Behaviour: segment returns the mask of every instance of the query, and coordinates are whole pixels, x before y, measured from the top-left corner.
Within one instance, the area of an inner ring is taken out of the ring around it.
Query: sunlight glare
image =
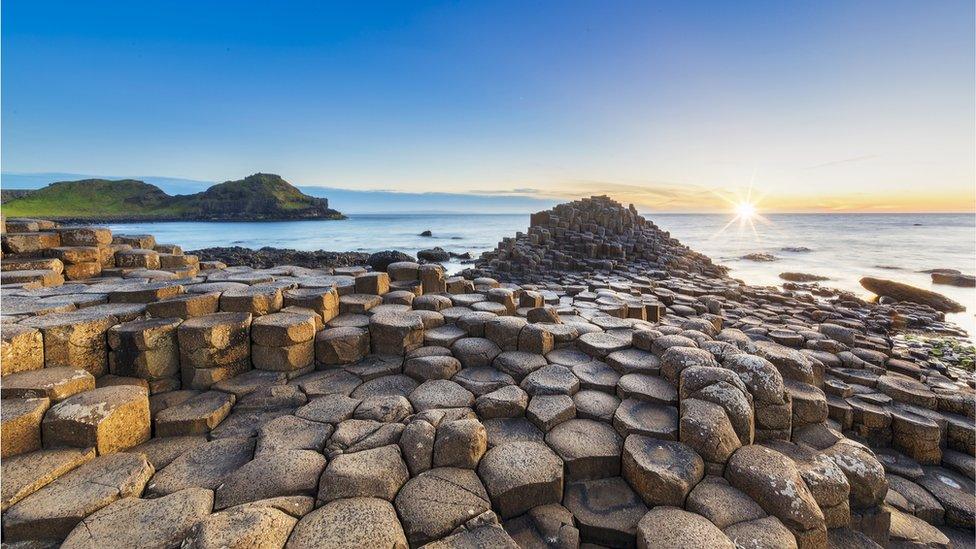
[[[736,214],[739,219],[746,220],[752,218],[756,213],[756,209],[754,205],[748,202],[740,202],[736,207]]]

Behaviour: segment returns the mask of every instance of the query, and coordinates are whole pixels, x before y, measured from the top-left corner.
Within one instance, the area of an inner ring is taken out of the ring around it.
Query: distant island
[[[258,173],[239,180],[221,183],[195,194],[170,196],[155,185],[132,179],[118,180],[96,179],[56,182],[35,191],[4,191],[3,214],[7,217],[37,217],[62,221],[84,222],[183,221],[239,221],[341,219],[346,218],[339,212],[329,208],[328,199],[306,195],[278,175]]]

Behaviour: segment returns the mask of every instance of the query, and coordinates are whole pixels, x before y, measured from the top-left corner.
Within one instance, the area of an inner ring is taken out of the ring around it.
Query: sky
[[[602,193],[653,211],[726,211],[747,198],[762,211],[973,211],[976,207],[976,51],[973,1],[662,2],[320,2],[178,1],[154,2],[7,0],[2,3],[0,163],[5,172],[59,172],[176,177],[210,181],[234,180],[255,172],[278,173],[296,185],[418,192],[482,193],[559,199]]]

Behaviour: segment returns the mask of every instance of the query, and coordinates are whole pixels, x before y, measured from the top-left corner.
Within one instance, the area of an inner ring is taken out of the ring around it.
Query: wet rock
[[[609,478],[574,482],[567,484],[564,503],[577,520],[581,541],[609,547],[634,547],[638,523],[649,510],[641,499],[620,476]]]

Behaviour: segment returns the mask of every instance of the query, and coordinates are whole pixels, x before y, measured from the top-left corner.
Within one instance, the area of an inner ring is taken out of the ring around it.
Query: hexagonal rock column
[[[45,415],[42,425],[44,446],[48,448],[66,446],[82,448],[93,447],[102,455],[123,451],[150,439],[150,417],[148,396],[144,388],[132,385],[119,385],[96,389],[75,395],[53,406]]]
[[[792,427],[792,408],[789,394],[786,390],[782,376],[772,363],[761,357],[742,353],[724,357],[723,366],[735,372],[753,397],[755,432],[755,441],[780,440],[789,440]]]
[[[531,442],[513,442],[494,447],[485,454],[478,467],[478,472],[485,485],[492,502],[492,506],[502,518],[510,518],[521,514],[534,507],[549,503],[558,503],[562,501],[563,489],[563,461],[549,448],[543,444]]]
[[[104,247],[113,243],[113,236],[110,229],[102,227],[74,226],[75,227],[67,226],[54,229],[60,236],[62,246],[83,246]]]
[[[348,498],[331,502],[304,516],[294,528],[289,538],[287,547],[299,548],[310,547],[387,547],[391,549],[408,549],[407,540],[394,507],[387,501],[376,498]]]
[[[143,454],[121,453],[112,455],[98,457],[65,474],[8,509],[3,518],[4,541],[43,540],[58,542],[66,537],[79,522],[96,511],[121,498],[139,497],[154,471]]]
[[[421,317],[412,311],[394,312],[379,313],[370,317],[369,327],[371,348],[373,353],[384,355],[403,355],[407,352],[423,345],[424,326]]]
[[[156,414],[154,419],[156,437],[180,436],[184,435],[207,434],[215,428],[230,412],[236,400],[235,395],[218,391],[207,391],[191,398],[180,404],[166,408]]]
[[[211,292],[209,293],[192,293],[177,295],[147,304],[146,309],[148,316],[156,318],[175,318],[186,319],[218,312],[220,292]]]
[[[142,378],[148,381],[151,394],[179,386],[180,360],[177,329],[183,320],[175,318],[157,318],[159,319],[138,320],[117,325],[108,330],[109,354],[109,370],[113,375]]]
[[[75,394],[94,389],[96,385],[95,378],[86,370],[58,367],[20,372],[4,376],[0,385],[0,396],[5,399],[30,398],[48,398],[54,403],[59,402]]]
[[[681,399],[697,399],[713,403],[721,407],[725,412],[742,445],[752,444],[754,437],[754,426],[751,394],[738,376],[733,372],[723,368],[692,366],[681,371],[679,393]],[[824,412],[826,407],[824,401]]]
[[[443,266],[434,264],[426,264],[419,267],[418,275],[422,284],[423,294],[427,295],[439,293],[445,293],[447,290],[447,285],[445,279]]]
[[[688,548],[733,549],[737,546],[720,530],[712,523],[703,517],[675,507],[661,506],[650,510],[637,524],[637,545],[642,549]]]
[[[161,265],[158,253],[152,250],[142,249],[121,250],[115,253],[115,261],[118,268],[138,269],[140,268],[154,270],[159,269]]]
[[[282,371],[292,373],[311,367],[314,357],[314,339],[316,332],[315,316],[280,312],[257,317],[251,324],[251,338],[253,343],[251,347],[252,363],[255,369],[274,371]]]
[[[370,335],[368,330],[350,326],[325,329],[317,333],[314,340],[315,358],[319,364],[330,366],[355,363],[370,353]]]
[[[35,256],[42,255],[42,252],[61,245],[60,236],[54,232],[26,232],[22,233],[11,233],[3,235],[2,239],[3,247],[3,252],[8,253],[29,256]]]
[[[38,329],[18,324],[1,324],[0,329],[0,375],[6,376],[11,373],[39,369],[44,367],[44,350],[42,334]]]
[[[410,476],[406,464],[402,458],[399,447],[395,445],[388,445],[372,449],[336,456],[327,466],[320,479],[317,499],[321,504],[344,498],[361,497],[374,497],[392,501],[400,489]]]
[[[179,546],[195,523],[207,517],[212,510],[214,495],[211,490],[199,488],[189,488],[171,495],[153,499],[124,498],[87,517],[72,530],[61,547],[67,549],[89,547],[126,547]]]
[[[585,419],[572,419],[555,426],[546,436],[546,443],[554,449],[566,465],[566,481],[572,481],[611,477],[620,475],[620,458],[623,441],[616,431],[606,423]]]
[[[429,470],[419,474],[406,482],[395,498],[396,509],[401,519],[403,528],[412,546],[418,546],[442,538],[467,522],[492,509],[484,486],[476,473],[469,469],[444,467]]]
[[[222,312],[190,319],[183,322],[178,329],[183,388],[206,389],[215,383],[232,377],[250,369],[250,327],[252,319],[250,313],[236,313]]]
[[[53,248],[48,251],[49,256],[58,259],[64,264],[63,274],[67,280],[79,280],[98,276],[102,270],[101,257],[99,248],[92,246],[64,246]]]
[[[269,498],[296,496],[312,496],[317,489],[319,478],[327,463],[326,458],[318,452],[309,450],[284,450],[263,453],[223,478],[216,489],[214,506],[216,510]]]
[[[219,298],[219,307],[221,311],[230,312],[249,313],[255,316],[259,316],[279,311],[283,305],[282,291],[276,287],[249,286],[245,288],[235,288],[224,291]]]
[[[625,442],[622,456],[623,466],[623,476],[634,489],[649,506],[667,505],[683,507],[688,494],[704,476],[705,465],[702,459],[690,447],[677,442],[663,441],[640,435],[630,435]]]
[[[83,310],[73,312],[50,314],[29,318],[21,322],[23,326],[38,328],[43,334],[45,367],[60,367],[83,368],[98,378],[105,373],[107,365],[107,348],[106,333],[110,327],[118,323],[118,319],[113,315]]]
[[[309,309],[317,313],[321,316],[324,323],[328,323],[339,314],[339,295],[335,288],[297,288],[283,291],[283,303],[284,307],[294,306]]]
[[[454,467],[474,469],[478,464],[487,449],[487,432],[479,420],[473,418],[442,422],[437,428],[433,452],[433,467]]]
[[[372,272],[363,274],[355,278],[355,293],[362,294],[383,295],[390,291],[390,277],[387,273],[381,272]]]
[[[50,405],[50,400],[46,398],[26,398],[24,399],[11,399],[3,400],[0,406],[0,457],[4,458],[37,450],[41,448],[41,424],[44,414]]]
[[[794,464],[790,459],[776,451],[756,445],[750,445],[738,449],[728,463],[724,476],[730,483],[761,505],[766,512],[780,519],[795,536],[799,547],[825,547],[827,543],[825,520],[822,512]]]
[[[564,504],[573,514],[578,524],[581,541],[608,547],[633,547],[638,522],[647,513],[648,508],[622,477],[605,478],[567,483]]]

